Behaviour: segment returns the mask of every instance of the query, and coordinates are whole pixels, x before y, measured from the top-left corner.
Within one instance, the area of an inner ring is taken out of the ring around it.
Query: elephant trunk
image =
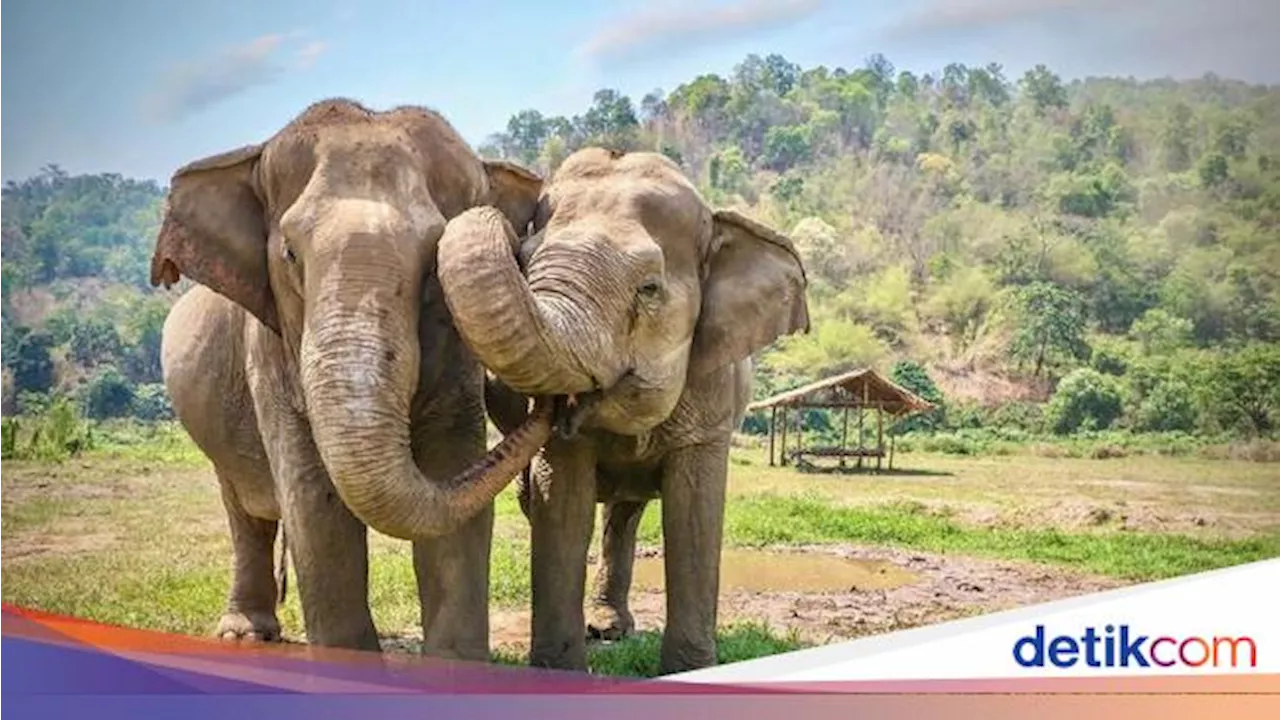
[[[608,294],[581,287],[601,280],[591,277],[590,269],[563,264],[555,277],[525,279],[517,261],[517,238],[505,218],[494,208],[483,207],[470,210],[450,221],[439,242],[437,264],[439,280],[459,333],[477,358],[508,387],[526,395],[572,395],[610,386],[624,371],[617,353],[610,344],[611,332],[595,319],[602,316],[601,309],[589,306]],[[555,253],[554,245],[543,245],[540,254]]]
[[[309,303],[300,356],[302,385],[317,449],[340,497],[358,518],[380,532],[402,539],[418,539],[448,535],[483,509],[530,461],[551,436],[551,403],[539,402],[523,424],[474,465],[450,479],[423,476],[413,460],[410,437],[410,406],[419,370],[418,304],[420,277],[412,277],[399,262],[389,260],[325,273]]]

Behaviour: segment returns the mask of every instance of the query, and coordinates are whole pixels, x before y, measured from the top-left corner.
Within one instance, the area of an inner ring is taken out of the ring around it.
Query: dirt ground
[[[840,544],[767,549],[762,551],[726,549],[719,612],[720,625],[759,621],[782,633],[795,632],[805,644],[824,644],[1074,596],[1123,586],[1121,581],[1036,564],[995,561],[884,548]],[[630,603],[638,631],[662,629],[666,601],[661,588],[661,553],[642,550]],[[528,649],[530,620],[528,610],[496,612],[491,621],[493,647],[520,651]],[[834,585],[844,579],[853,580],[847,586],[822,590],[813,586],[819,572],[822,582]],[[762,562],[743,562],[754,555]],[[840,563],[851,566],[841,572]],[[736,572],[734,565],[747,566]]]

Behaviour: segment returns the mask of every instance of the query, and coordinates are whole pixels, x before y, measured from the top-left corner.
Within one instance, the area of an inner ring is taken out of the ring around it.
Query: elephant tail
[[[287,597],[288,573],[287,535],[281,522],[281,538],[279,559],[276,571],[277,599],[277,605],[283,605]]]

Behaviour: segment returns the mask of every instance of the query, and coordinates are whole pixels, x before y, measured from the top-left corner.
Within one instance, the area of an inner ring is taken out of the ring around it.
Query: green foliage
[[[1143,399],[1137,410],[1135,429],[1142,431],[1177,431],[1190,432],[1196,429],[1199,420],[1194,392],[1191,386],[1181,380],[1168,380],[1155,386]]]
[[[1129,331],[1129,335],[1140,344],[1143,352],[1148,355],[1165,355],[1176,351],[1189,345],[1192,339],[1193,324],[1188,320],[1174,315],[1162,308],[1152,308],[1134,322]]]
[[[928,413],[915,414],[899,421],[891,428],[891,432],[898,433],[935,429],[945,422],[945,402],[942,394],[923,366],[910,360],[900,360],[894,364],[890,372],[890,379],[896,383],[936,406],[935,410]]]
[[[56,398],[38,412],[21,418],[4,418],[3,425],[2,446],[5,459],[61,461],[94,447],[94,436],[92,428],[84,419],[75,403],[66,398]]]
[[[1033,362],[1033,376],[1039,376],[1047,363],[1086,359],[1090,350],[1084,338],[1086,320],[1082,301],[1077,292],[1044,282],[1038,282],[1019,289],[1016,296],[1019,324],[1011,348],[1012,355],[1021,362]]]
[[[1280,425],[1280,344],[1253,344],[1241,350],[1222,357],[1214,366],[1208,378],[1209,390],[1214,399],[1214,413],[1220,425],[1227,428],[1240,427],[1253,434],[1268,434]]]
[[[948,367],[951,380],[969,385],[965,373],[990,373],[1034,392],[1082,363],[1116,380],[1128,400],[1122,420],[1133,427],[1192,428],[1201,433],[1273,434],[1278,413],[1259,364],[1242,361],[1238,349],[1280,342],[1280,90],[1210,77],[1187,81],[1092,78],[1068,83],[1042,64],[1011,81],[1000,66],[953,63],[925,75],[896,70],[888,58],[874,54],[857,67],[802,67],[777,54],[747,56],[730,74],[701,74],[665,93],[654,89],[637,103],[614,89],[601,89],[578,114],[554,115],[523,108],[479,148],[487,157],[505,157],[550,173],[572,152],[587,145],[659,151],[679,164],[714,206],[738,206],[791,235],[806,264],[812,328],[810,335],[782,340],[759,355],[757,386],[780,390],[856,366],[887,366],[902,358]],[[6,412],[37,412],[53,397],[90,397],[89,382],[125,394],[112,366],[135,391],[131,412],[142,417],[167,417],[159,363],[161,327],[173,296],[150,288],[149,263],[162,205],[159,185],[108,174],[73,176],[52,165],[28,180],[6,184],[3,196],[3,342]],[[948,408],[947,424],[957,428],[992,428],[1003,395]],[[1010,411],[1009,427],[1036,424],[1034,404]]]
[[[84,387],[83,405],[87,416],[94,419],[101,419],[125,416],[131,412],[135,397],[135,389],[126,377],[115,367],[108,365],[99,370]]]
[[[1049,402],[1047,410],[1047,420],[1054,433],[1067,434],[1083,430],[1097,430],[1109,428],[1121,415],[1123,407],[1123,396],[1121,386],[1113,377],[1102,374],[1089,368],[1079,368],[1062,379]]]
[[[15,386],[18,392],[46,393],[53,387],[54,377],[54,367],[50,350],[53,345],[53,338],[47,333],[40,331],[32,331],[28,328],[20,327],[15,329],[11,340],[15,347],[12,362],[8,367],[13,374]]]
[[[114,324],[104,318],[96,317],[74,325],[70,335],[69,344],[70,358],[82,365],[90,367],[106,362],[110,362],[122,353],[122,345],[118,332]]]
[[[159,383],[145,383],[138,386],[135,391],[132,405],[133,415],[141,420],[150,421],[158,421],[171,420],[174,416],[171,403],[164,385]]]

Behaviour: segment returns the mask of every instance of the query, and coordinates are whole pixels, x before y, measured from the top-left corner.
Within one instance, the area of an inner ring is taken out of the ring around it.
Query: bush
[[[172,420],[174,415],[171,403],[164,385],[159,383],[147,383],[138,386],[133,399],[133,415],[141,420],[150,421]],[[759,414],[751,414],[746,419],[749,423]],[[764,429],[767,431],[767,422]]]
[[[53,400],[38,420],[31,438],[31,445],[28,449],[27,454],[42,460],[59,460],[92,447],[93,437],[90,429],[83,419],[76,404],[64,397],[59,397]]]
[[[0,423],[0,458],[4,459],[8,459],[16,455],[17,449],[18,423],[16,419],[10,418],[4,418]]]
[[[83,401],[86,413],[89,417],[97,419],[126,416],[131,411],[135,395],[134,386],[113,366],[106,366],[95,374],[84,389]]]
[[[1109,428],[1120,416],[1123,408],[1123,398],[1120,386],[1115,379],[1090,368],[1079,368],[1066,376],[1060,383],[1048,405],[1047,418],[1050,427],[1056,434],[1067,434],[1083,430],[1097,430]]]
[[[1190,432],[1197,426],[1198,416],[1193,389],[1187,383],[1177,380],[1170,380],[1159,384],[1142,400],[1138,407],[1135,420],[1135,429],[1143,431],[1181,431]]]
[[[1043,431],[1045,420],[1044,409],[1040,403],[1015,401],[1001,405],[993,409],[988,420],[989,425],[1002,428],[1015,428],[1033,434],[1037,434]]]

